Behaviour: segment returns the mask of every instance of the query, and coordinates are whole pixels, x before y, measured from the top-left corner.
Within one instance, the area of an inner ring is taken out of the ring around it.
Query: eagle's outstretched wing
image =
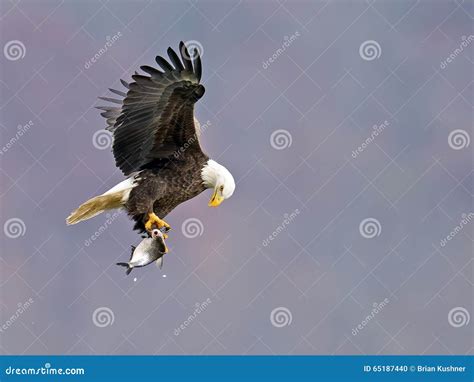
[[[195,50],[190,54],[182,41],[179,47],[181,59],[171,47],[167,51],[171,64],[161,56],[156,56],[156,61],[163,71],[147,66],[140,68],[150,76],[141,75],[137,73],[131,77],[135,81],[129,84],[122,80],[122,84],[129,89],[126,93],[110,89],[114,93],[122,97],[121,100],[103,97],[98,97],[104,100],[118,104],[121,106],[102,106],[97,108],[105,111],[100,114],[107,119],[108,129],[114,134],[113,152],[116,164],[126,176],[143,168],[146,164],[158,159],[168,158],[173,154],[184,147],[188,150],[201,150],[195,128],[194,119],[194,104],[203,96],[205,89],[200,83],[202,70],[199,52]]]

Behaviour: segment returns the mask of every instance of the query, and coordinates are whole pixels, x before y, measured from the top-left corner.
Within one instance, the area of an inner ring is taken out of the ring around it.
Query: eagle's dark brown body
[[[67,218],[67,224],[73,224],[88,219],[106,210],[117,208],[125,208],[130,216],[135,220],[135,229],[145,232],[145,223],[155,223],[166,228],[167,224],[160,220],[180,204],[196,196],[205,190],[201,173],[209,159],[202,150],[199,141],[199,129],[194,117],[194,105],[204,95],[205,89],[200,83],[202,71],[200,52],[196,50],[190,53],[183,42],[179,43],[179,56],[171,47],[167,50],[169,61],[159,55],[155,59],[160,68],[140,66],[147,75],[136,73],[132,76],[133,82],[129,83],[121,80],[127,91],[109,89],[119,98],[99,97],[111,104],[98,107],[107,121],[107,130],[113,134],[113,152],[116,165],[128,179],[123,182],[126,187],[118,187],[85,202]],[[132,188],[130,187],[131,179],[136,180]]]
[[[163,218],[180,204],[198,195],[206,189],[201,178],[201,170],[209,159],[203,152],[193,152],[179,160],[161,160],[150,163],[148,167],[140,172],[138,176],[137,186],[132,189],[128,200],[124,206],[130,216],[134,219],[136,223],[134,228],[144,232],[144,224],[147,219],[147,213],[152,212]]]

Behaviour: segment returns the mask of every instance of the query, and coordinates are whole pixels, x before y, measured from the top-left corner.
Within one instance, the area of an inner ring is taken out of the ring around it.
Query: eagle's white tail
[[[134,176],[131,177],[113,187],[113,188],[101,195],[90,199],[84,203],[71,213],[66,220],[67,225],[72,225],[84,220],[89,219],[107,210],[121,208],[128,200],[130,192],[136,185]]]

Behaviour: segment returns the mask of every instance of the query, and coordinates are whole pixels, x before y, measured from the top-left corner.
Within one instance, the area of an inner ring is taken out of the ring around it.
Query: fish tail
[[[129,275],[131,272],[133,268],[128,265],[130,264],[123,262],[118,262],[120,263],[116,263],[116,265],[123,266],[123,267],[127,267],[128,269],[126,271],[126,275]]]
[[[162,269],[164,260],[163,261],[163,256],[159,258],[159,259],[155,262],[159,265],[160,269]]]

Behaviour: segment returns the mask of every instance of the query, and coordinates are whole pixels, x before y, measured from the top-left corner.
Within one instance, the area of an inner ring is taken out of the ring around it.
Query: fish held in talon
[[[148,218],[145,224],[145,227],[146,231],[151,232],[153,229],[153,227],[157,228],[166,232],[167,232],[172,229],[171,228],[168,223],[158,217],[155,213],[151,212],[152,213],[148,213]]]
[[[150,232],[150,237],[146,237],[135,247],[131,245],[131,256],[128,262],[121,262],[116,264],[127,268],[126,272],[127,276],[135,268],[146,266],[156,261],[162,268],[163,262],[163,256],[169,251],[164,240],[164,235],[160,229],[155,228]]]

